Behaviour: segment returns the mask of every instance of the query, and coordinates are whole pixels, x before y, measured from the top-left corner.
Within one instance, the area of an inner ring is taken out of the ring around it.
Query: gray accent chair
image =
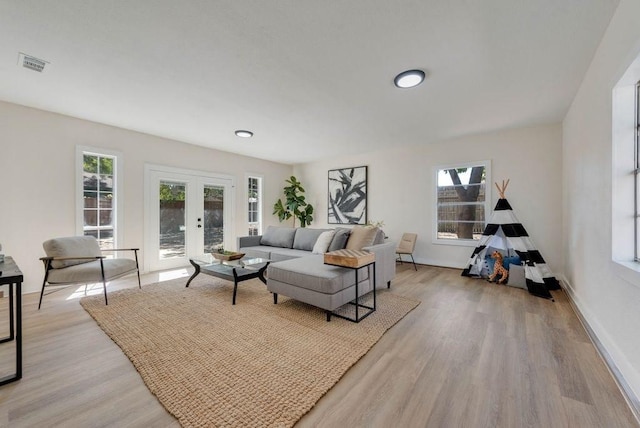
[[[39,259],[44,262],[45,273],[38,308],[40,309],[46,286],[63,286],[77,284],[102,283],[105,297],[105,303],[108,305],[106,283],[110,281],[129,274],[137,273],[139,289],[141,287],[137,253],[139,248],[101,250],[97,240],[91,236],[77,236],[73,237],[54,238],[43,242],[43,248],[47,256]],[[119,252],[122,251],[132,251],[135,259],[121,258],[106,258],[102,252]]]

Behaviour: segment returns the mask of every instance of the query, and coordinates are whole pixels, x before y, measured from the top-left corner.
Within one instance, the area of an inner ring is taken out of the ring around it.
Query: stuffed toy
[[[491,255],[492,258],[495,259],[494,268],[492,275],[488,277],[489,282],[493,282],[495,279],[498,284],[504,284],[508,277],[509,273],[507,269],[503,265],[503,258],[502,254],[498,251],[494,251]],[[500,279],[496,278],[500,275]]]

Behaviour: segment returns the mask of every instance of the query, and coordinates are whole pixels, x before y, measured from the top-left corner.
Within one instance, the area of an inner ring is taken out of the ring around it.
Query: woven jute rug
[[[110,293],[108,307],[101,295],[85,297],[81,301],[82,306],[130,359],[151,391],[163,405],[184,427],[206,427],[293,426],[379,339],[391,327],[420,303],[385,291],[378,292],[377,311],[357,324],[335,317],[328,323],[323,310],[280,296],[277,306],[273,304],[272,296],[258,279],[239,283],[236,306],[231,305],[232,283],[202,275],[185,288],[186,279],[174,280]]]

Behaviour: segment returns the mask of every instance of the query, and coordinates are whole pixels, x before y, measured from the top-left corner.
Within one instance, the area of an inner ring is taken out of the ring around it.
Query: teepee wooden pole
[[[502,185],[500,185],[496,182],[497,183],[494,183],[497,189],[500,196],[500,199],[505,199],[505,192],[509,183],[510,179],[507,179],[506,182],[503,179],[502,181]]]

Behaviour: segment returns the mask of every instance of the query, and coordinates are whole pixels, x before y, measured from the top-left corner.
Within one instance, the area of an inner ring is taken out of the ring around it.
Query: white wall
[[[624,73],[640,52],[640,27],[637,20],[640,15],[640,2],[636,0],[622,0],[601,43],[563,124],[563,181],[565,197],[564,206],[564,251],[568,289],[578,307],[635,394],[640,397],[640,335],[637,330],[640,323],[640,273],[629,271],[625,273],[612,259],[612,90]]]
[[[482,134],[417,147],[400,147],[387,150],[299,165],[293,169],[307,190],[307,198],[314,206],[316,213],[312,227],[321,227],[327,224],[327,174],[329,169],[366,165],[368,169],[368,219],[378,221],[383,219],[385,233],[396,242],[405,231],[418,233],[415,257],[421,263],[460,268],[465,266],[474,247],[432,244],[435,191],[434,167],[453,163],[491,160],[493,181],[511,180],[506,195],[516,214],[553,270],[561,273],[563,266],[560,238],[562,234],[561,221],[562,188],[561,181],[561,125],[557,124]],[[492,182],[492,209],[499,198]]]
[[[44,255],[41,242],[53,237],[75,235],[75,147],[81,145],[117,150],[123,153],[124,169],[124,220],[124,241],[119,245],[126,247],[144,247],[144,163],[150,163],[226,174],[236,177],[235,213],[239,220],[234,221],[233,243],[237,235],[246,235],[245,172],[264,175],[264,200],[265,224],[277,224],[277,219],[271,216],[273,202],[280,196],[285,179],[293,172],[290,166],[209,149],[7,103],[0,102],[0,240],[5,254],[13,256],[25,275],[24,290],[28,292],[39,291],[43,275],[43,267],[38,258]]]

